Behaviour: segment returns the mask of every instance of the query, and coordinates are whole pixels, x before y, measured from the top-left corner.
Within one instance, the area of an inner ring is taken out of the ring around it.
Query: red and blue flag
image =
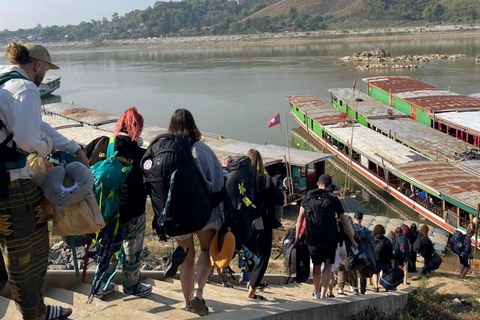
[[[276,114],[268,121],[267,128],[270,128],[276,125],[279,125],[280,123],[280,114],[278,113]]]

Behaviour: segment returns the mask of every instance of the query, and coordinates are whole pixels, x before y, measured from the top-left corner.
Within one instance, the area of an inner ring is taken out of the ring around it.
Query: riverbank
[[[415,39],[428,38],[442,38],[477,37],[480,33],[480,26],[474,25],[452,25],[446,26],[440,25],[430,27],[405,27],[338,30],[329,30],[302,32],[264,33],[259,34],[239,35],[200,36],[190,37],[171,37],[116,40],[59,42],[43,44],[52,51],[75,50],[135,49],[190,48],[219,47],[291,44],[333,42],[370,41]],[[5,50],[6,44],[1,44],[0,49]]]

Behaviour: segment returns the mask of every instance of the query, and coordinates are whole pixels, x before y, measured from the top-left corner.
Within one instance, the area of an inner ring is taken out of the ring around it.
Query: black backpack
[[[461,232],[458,230],[456,230],[453,234],[449,242],[449,246],[451,249],[455,254],[460,255],[464,249],[464,243],[465,235]]]
[[[426,270],[431,271],[437,270],[439,268],[443,261],[441,257],[435,252],[432,256],[431,260],[429,262],[426,266]]]
[[[244,156],[239,157],[234,157],[232,162],[227,165],[227,169],[229,172],[225,187],[226,191],[225,208],[226,213],[224,226],[228,225],[235,236],[236,242],[236,249],[239,250],[247,243],[252,233],[252,221],[258,217],[253,203],[255,190],[255,178],[253,169],[250,158]]]
[[[309,192],[306,197],[305,205],[306,217],[306,243],[321,248],[336,247],[337,243],[337,224],[334,210],[333,195],[325,191],[317,189]]]
[[[141,165],[147,192],[150,196],[154,213],[152,225],[159,235],[163,234],[162,225],[169,236],[183,235],[201,230],[208,223],[213,207],[205,182],[198,170],[191,152],[192,143],[185,137],[181,135],[161,134],[152,141],[141,161]]]
[[[380,239],[376,238],[375,237],[373,242],[374,254],[376,262],[377,262],[386,264],[391,263],[385,259],[385,256],[388,256],[393,254],[392,246],[388,246],[386,243],[387,240],[389,244],[390,242],[389,238],[383,237]],[[387,251],[392,250],[391,254]]]
[[[404,278],[404,271],[398,268],[394,268],[383,274],[380,279],[380,284],[387,290],[392,290],[396,289],[396,287],[402,283]]]

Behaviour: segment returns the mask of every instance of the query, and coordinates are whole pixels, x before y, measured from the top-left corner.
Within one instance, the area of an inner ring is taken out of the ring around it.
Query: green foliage
[[[240,6],[236,1],[222,0],[184,0],[166,2],[160,1],[144,10],[134,10],[122,16],[114,12],[109,20],[106,16],[100,20],[83,21],[77,25],[57,26],[44,26],[40,24],[30,29],[8,30],[0,31],[0,43],[15,39],[25,43],[33,35],[33,40],[46,42],[138,38],[173,36],[182,36],[274,32],[283,31],[284,26],[292,27],[297,31],[312,31],[326,29],[329,24],[338,21],[361,21],[366,19],[370,21],[423,20],[430,22],[447,21],[457,23],[475,23],[480,16],[480,0],[360,0],[360,5],[341,16],[326,15],[325,17],[314,13],[307,14],[298,7],[291,6],[281,16],[247,18],[253,14],[279,1],[277,0],[247,0]]]

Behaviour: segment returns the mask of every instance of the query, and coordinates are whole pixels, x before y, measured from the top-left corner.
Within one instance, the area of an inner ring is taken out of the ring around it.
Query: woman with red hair
[[[141,147],[143,142],[140,137],[143,127],[143,117],[137,112],[137,108],[133,107],[126,110],[117,121],[114,137],[114,149],[117,153],[116,157],[123,165],[132,167],[126,178],[122,190],[119,209],[120,215],[120,225],[123,229],[125,237],[123,243],[124,255],[122,276],[124,293],[143,297],[151,293],[152,285],[141,284],[140,265],[140,260],[144,239],[146,223],[145,213],[146,193],[140,168],[140,162],[145,152]],[[100,161],[105,160],[110,139],[109,137],[103,136],[90,142],[84,150],[90,161],[91,166]],[[97,297],[102,297],[114,291],[115,285],[111,284],[104,289],[110,275],[115,271],[118,261],[114,254],[103,279],[101,287]]]

